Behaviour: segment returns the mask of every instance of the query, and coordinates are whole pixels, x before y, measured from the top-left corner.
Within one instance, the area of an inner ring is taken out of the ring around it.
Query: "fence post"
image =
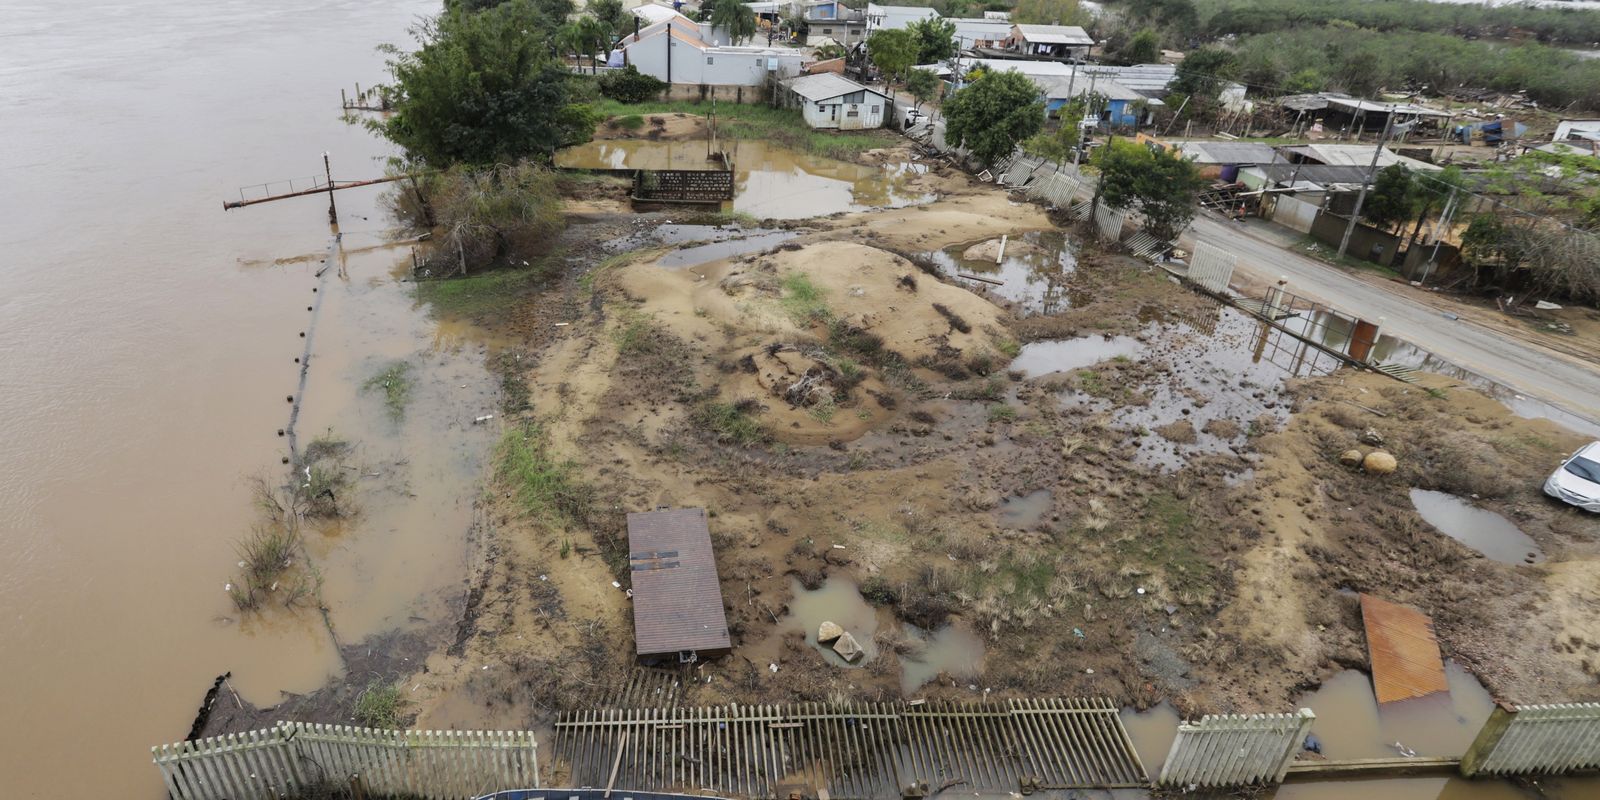
[[[1471,744],[1460,762],[1460,773],[1465,777],[1471,778],[1476,775],[1508,731],[1516,716],[1516,709],[1502,703],[1497,703],[1490,716]]]
[[[1289,768],[1303,746],[1315,720],[1315,715],[1309,708],[1302,708],[1298,710],[1299,720],[1295,735],[1287,744],[1286,749],[1282,757],[1274,782],[1281,784],[1284,780]]]

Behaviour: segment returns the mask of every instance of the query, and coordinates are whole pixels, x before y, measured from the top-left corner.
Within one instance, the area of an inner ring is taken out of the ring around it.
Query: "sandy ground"
[[[1355,372],[1261,384],[1195,361],[1193,345],[1218,331],[1218,308],[1134,259],[1084,248],[1068,276],[1071,309],[1020,319],[977,292],[934,275],[923,253],[948,247],[982,254],[996,236],[1053,227],[1042,211],[945,169],[920,177],[941,198],[931,205],[805,220],[781,246],[675,269],[654,263],[672,249],[637,238],[661,220],[586,207],[570,231],[569,274],[495,321],[519,345],[502,365],[509,397],[525,386],[530,403],[502,414],[502,448],[533,445],[551,464],[568,463],[565,493],[541,510],[522,502],[524,486],[504,469],[488,480],[462,620],[401,687],[419,727],[546,726],[556,711],[611,703],[633,672],[623,513],[666,505],[707,508],[735,652],[683,673],[687,703],[898,698],[921,631],[951,626],[982,643],[981,671],[938,674],[912,696],[1104,696],[1142,707],[1170,699],[1183,713],[1286,711],[1303,690],[1367,658],[1353,591],[1415,604],[1435,618],[1442,647],[1504,700],[1541,703],[1600,697],[1599,520],[1542,498],[1538,482],[1581,439],[1545,421],[1520,419],[1477,391],[1436,381],[1420,386]],[[833,578],[854,581],[876,607],[875,657],[858,669],[836,667],[784,620],[801,591]],[[1410,487],[1448,491],[1514,520],[1548,559],[1530,567],[1493,562],[1427,526],[1410,504]],[[1144,353],[1030,378],[1006,368],[1020,344],[1081,336],[1130,338]],[[1400,467],[1384,477],[1346,468],[1337,456],[1380,438]],[[1018,498],[1043,498],[1022,515]]]

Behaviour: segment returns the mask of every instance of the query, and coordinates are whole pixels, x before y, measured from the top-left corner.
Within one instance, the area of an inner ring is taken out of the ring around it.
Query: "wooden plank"
[[[1360,600],[1370,656],[1375,694],[1380,704],[1421,697],[1448,690],[1443,664],[1431,619],[1415,608],[1386,601],[1368,594],[1361,594]]]

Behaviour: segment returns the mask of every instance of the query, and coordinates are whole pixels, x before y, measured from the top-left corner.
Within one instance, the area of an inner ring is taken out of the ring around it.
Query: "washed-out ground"
[[[915,697],[1102,696],[1143,708],[1168,699],[1181,713],[1286,711],[1309,687],[1367,660],[1355,592],[1413,604],[1434,617],[1443,651],[1506,701],[1551,702],[1600,697],[1599,522],[1540,495],[1542,477],[1583,439],[1544,420],[1520,418],[1478,391],[1432,376],[1418,386],[1352,370],[1300,377],[1252,357],[1268,349],[1253,323],[1178,285],[1145,263],[1083,245],[1067,267],[1036,259],[1058,301],[1048,316],[940,268],[942,253],[998,254],[997,236],[1037,247],[1031,233],[1060,227],[1046,212],[942,165],[909,178],[938,200],[924,205],[769,224],[787,236],[685,257],[689,241],[727,237],[729,229],[683,227],[722,221],[676,212],[632,213],[604,178],[584,183],[548,283],[492,278],[454,299],[450,311],[497,330],[502,434],[482,498],[461,619],[398,685],[416,727],[544,727],[557,711],[608,703],[633,674],[624,513],[663,506],[707,508],[734,652],[686,671],[683,701],[700,704]],[[1423,522],[1409,499],[1412,487],[1450,493],[1513,521],[1543,552],[1539,564],[1493,562]],[[876,607],[857,628],[872,656],[854,669],[821,652],[791,612],[841,585]],[[1392,475],[1371,475],[1340,464],[1340,453],[1381,444],[1400,464]],[[968,652],[920,686],[931,647],[945,633]],[[863,163],[907,161],[908,149],[865,153]]]

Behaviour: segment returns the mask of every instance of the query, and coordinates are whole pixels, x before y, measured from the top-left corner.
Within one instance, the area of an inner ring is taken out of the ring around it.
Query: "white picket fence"
[[[1127,214],[1121,210],[1114,209],[1102,203],[1095,211],[1095,221],[1100,237],[1106,241],[1113,242],[1120,240],[1123,225]]]
[[[1232,274],[1237,262],[1237,256],[1209,243],[1201,242],[1196,244],[1190,260],[1187,276],[1192,281],[1214,292],[1223,293],[1228,289]]]
[[[1600,702],[1525,706],[1513,708],[1497,707],[1462,760],[1461,773],[1468,777],[1479,776],[1548,775],[1600,768]]]
[[[153,747],[153,758],[173,800],[271,800],[294,795],[314,786],[350,787],[357,779],[368,793],[413,796],[430,800],[467,800],[500,790],[538,787],[537,746],[532,731],[404,731],[290,722],[272,728]]]
[[[1308,708],[1293,714],[1205,716],[1198,724],[1181,724],[1157,783],[1168,786],[1212,788],[1281,783],[1316,718]]]

